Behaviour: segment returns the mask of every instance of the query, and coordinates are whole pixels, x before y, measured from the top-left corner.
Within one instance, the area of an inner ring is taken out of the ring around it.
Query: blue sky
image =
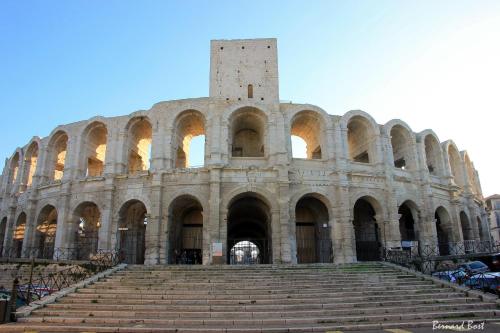
[[[442,141],[452,138],[461,150],[466,148],[479,171],[485,196],[500,191],[500,179],[497,175],[500,158],[493,152],[500,115],[500,1],[212,1],[19,1],[1,0],[0,5],[0,109],[2,117],[0,156],[9,157],[17,146],[25,145],[33,135],[46,136],[55,126],[100,115],[107,116],[124,115],[139,109],[147,109],[161,100],[208,96],[209,44],[211,39],[278,37],[281,99],[316,104],[331,113],[341,115],[352,109],[366,110],[381,124],[393,118],[404,119],[416,133],[426,128],[434,129]]]

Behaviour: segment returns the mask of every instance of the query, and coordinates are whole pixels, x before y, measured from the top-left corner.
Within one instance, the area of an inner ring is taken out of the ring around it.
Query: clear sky
[[[16,147],[25,145],[33,135],[47,136],[55,126],[102,115],[107,116],[124,115],[139,109],[148,109],[158,101],[208,96],[209,40],[215,39],[274,37],[279,41],[280,99],[318,105],[332,114],[341,115],[354,108],[369,112],[380,125],[396,117],[406,121],[415,132],[431,127],[442,141],[452,138],[461,150],[467,150],[479,173],[485,196],[500,192],[498,133],[500,128],[500,1],[473,0],[433,1],[203,1],[96,1],[46,1],[0,0],[0,101],[1,123],[0,157],[10,157]]]

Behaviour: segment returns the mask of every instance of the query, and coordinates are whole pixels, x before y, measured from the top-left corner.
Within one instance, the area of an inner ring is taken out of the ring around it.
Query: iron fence
[[[475,256],[484,255],[500,252],[500,242],[468,240],[461,242],[432,243],[420,244],[417,249],[394,248],[384,249],[384,260],[428,274],[475,289],[478,289],[491,292],[498,294],[500,283],[500,273],[473,273],[455,269],[456,263],[461,260],[473,259]]]

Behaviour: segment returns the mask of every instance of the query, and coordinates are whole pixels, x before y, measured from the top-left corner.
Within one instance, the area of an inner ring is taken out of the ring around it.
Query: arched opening
[[[15,258],[21,258],[22,256],[23,242],[25,237],[25,233],[27,217],[25,213],[23,211],[18,217],[16,221],[16,225],[13,233],[13,237],[12,250],[11,256]]]
[[[431,175],[443,175],[441,151],[439,143],[436,138],[432,135],[428,134],[424,140],[426,158],[427,166],[428,170]]]
[[[347,134],[348,138],[349,157],[351,161],[362,163],[373,163],[374,156],[373,149],[373,140],[375,140],[375,136],[373,135],[373,131],[369,122],[366,118],[359,116],[354,116],[349,121],[347,127],[348,131]]]
[[[257,258],[251,260],[251,263],[264,264],[271,263],[271,215],[269,206],[255,195],[252,193],[246,193],[235,198],[229,206],[227,222],[227,264],[236,264],[240,262],[233,256],[237,255],[237,250],[252,255],[255,245],[257,248]],[[241,242],[246,242],[241,244],[235,248],[236,245]],[[245,260],[244,263],[250,263],[250,260]],[[247,245],[246,249],[242,248]]]
[[[89,177],[103,176],[107,142],[107,128],[102,122],[93,122],[86,130],[84,134],[83,146],[82,149],[84,161],[84,176]]]
[[[466,153],[465,158],[465,165],[469,183],[472,193],[477,195],[480,193],[479,190],[479,186],[476,179],[474,167],[473,166],[468,155]]]
[[[40,212],[38,216],[37,223],[35,238],[35,248],[38,258],[48,259],[52,259],[54,254],[54,249],[57,227],[57,223],[58,215],[57,211],[55,207],[51,205],[46,205]]]
[[[485,239],[483,233],[482,221],[481,221],[480,217],[475,218],[477,219],[478,230],[479,236],[480,241],[484,241]]]
[[[68,138],[67,134],[59,130],[53,137],[49,146],[50,152],[49,164],[50,168],[49,173],[51,180],[59,180],[63,178],[66,159],[67,152]]]
[[[381,247],[379,227],[376,220],[376,211],[370,202],[369,198],[365,197],[357,200],[354,206],[354,222],[353,220],[355,234],[357,261],[375,261],[381,259]]]
[[[250,107],[244,107],[233,114],[230,121],[231,127],[231,147],[232,157],[261,157],[265,156],[265,145],[264,140],[266,133],[266,117],[260,110]]]
[[[141,201],[135,200],[130,200],[122,206],[119,212],[119,219],[117,241],[120,253],[124,262],[128,264],[143,264],[145,259],[145,254],[146,246],[145,241],[147,221],[147,211],[145,206]]]
[[[295,209],[296,227],[297,259],[297,263],[327,263],[332,262],[332,244],[330,235],[331,229],[329,222],[329,217],[328,210],[324,203],[318,199],[311,196],[305,196],[298,201]]]
[[[470,221],[467,215],[464,211],[460,211],[460,221],[463,238],[464,241],[472,240],[474,239],[473,232]]]
[[[437,207],[435,214],[436,228],[438,243],[438,247],[440,255],[450,255],[450,246],[449,242],[451,241],[450,235],[452,230],[451,221],[450,215],[444,207]]]
[[[133,174],[150,169],[150,165],[152,136],[152,127],[149,121],[144,117],[131,119],[128,135],[128,173]]]
[[[6,236],[7,221],[7,217],[4,217],[0,222],[0,258],[3,254],[4,244]]]
[[[250,241],[241,241],[232,246],[230,251],[229,258],[229,263],[232,265],[244,265],[259,264],[261,256],[260,251],[258,245]]]
[[[32,142],[27,150],[24,161],[24,171],[25,169],[24,175],[23,184],[27,184],[25,185],[30,188],[33,182],[33,177],[36,170],[38,158],[39,148],[37,142]]]
[[[291,132],[292,137],[300,137],[305,143],[305,158],[310,159],[322,159],[322,148],[321,150],[322,143],[320,139],[322,134],[322,130],[321,121],[318,115],[310,111],[302,111],[295,116],[292,121]],[[303,155],[298,148],[298,146],[293,144],[297,141],[292,139],[292,154],[295,159]]]
[[[390,131],[392,151],[393,149],[394,167],[402,169],[410,169],[410,170],[415,168],[415,159],[412,142],[411,135],[407,129],[400,125],[394,125]]]
[[[98,250],[99,229],[101,225],[101,215],[99,209],[95,203],[91,202],[83,202],[77,206],[73,214],[73,222],[71,226],[71,233],[73,236],[73,246],[75,259],[80,260],[88,260],[93,258],[97,254]]]
[[[247,90],[248,94],[248,98],[253,98],[253,85],[251,84],[249,84],[247,88],[248,92]]]
[[[416,205],[412,202],[406,201],[398,208],[398,214],[400,215],[399,222],[399,228],[401,237],[402,247],[405,248],[410,248],[414,245],[411,243],[418,239],[415,221],[418,217],[417,216],[417,212]]]
[[[175,127],[174,142],[173,149],[175,153],[174,159],[176,168],[183,168],[203,166],[204,165],[205,147],[205,123],[203,115],[199,111],[190,110],[182,113],[177,119]]]
[[[20,153],[16,152],[11,160],[9,172],[9,176],[8,180],[9,184],[11,184],[15,183],[16,180],[19,172],[19,158],[20,160],[19,154]]]
[[[448,152],[449,161],[451,170],[452,176],[456,184],[461,187],[464,187],[464,176],[462,170],[462,161],[460,157],[459,153],[456,148],[452,145],[449,145]]]
[[[172,203],[169,210],[169,224],[168,228],[169,240],[169,264],[202,264],[203,252],[202,254],[203,244],[203,212],[202,207],[198,200],[190,196],[182,196],[175,199]]]

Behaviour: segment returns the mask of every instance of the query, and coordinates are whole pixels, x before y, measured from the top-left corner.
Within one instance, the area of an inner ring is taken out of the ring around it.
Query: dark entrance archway
[[[318,199],[311,196],[307,196],[300,199],[297,204],[295,209],[296,225],[297,261],[297,263],[325,263],[332,262],[332,244],[330,236],[330,231],[328,210],[324,203]]]
[[[375,218],[376,214],[375,210],[370,202],[368,198],[359,198],[354,205],[354,222],[353,220],[356,243],[356,252],[358,261],[376,261],[381,259],[381,246],[379,232],[379,228]]]
[[[143,264],[145,257],[145,241],[147,221],[147,211],[145,206],[141,201],[135,200],[130,200],[123,205],[119,213],[119,219],[117,243],[119,246],[120,253],[124,262],[130,264]]]
[[[450,255],[450,243],[449,245],[450,239],[449,234],[451,230],[451,220],[449,215],[447,211],[444,207],[438,207],[435,212],[436,228],[438,243],[439,255]]]
[[[246,263],[267,264],[272,262],[271,249],[271,215],[269,206],[255,195],[252,193],[246,193],[235,198],[229,206],[227,224],[227,264],[233,264]],[[250,257],[254,251],[251,244],[257,246],[257,257],[253,260],[240,262],[237,258],[240,249],[234,246],[240,243],[240,247],[248,245]]]
[[[176,198],[170,206],[169,213],[169,224],[168,228],[169,238],[169,264],[202,264],[203,234],[203,221],[202,206],[198,200],[188,195]]]
[[[400,214],[399,225],[400,234],[403,248],[411,242],[416,241],[418,238],[417,231],[415,227],[415,220],[417,217],[416,205],[410,201],[406,201],[398,208],[398,214]]]
[[[101,214],[96,204],[92,202],[83,202],[75,209],[74,216],[74,221],[72,225],[73,245],[73,256],[78,260],[86,260],[90,259],[97,254],[98,248],[99,229],[101,225]]]
[[[35,244],[38,258],[52,259],[54,255],[54,250],[57,227],[57,223],[58,215],[57,211],[55,207],[51,205],[46,205],[40,212],[38,218],[36,230],[35,240]]]

